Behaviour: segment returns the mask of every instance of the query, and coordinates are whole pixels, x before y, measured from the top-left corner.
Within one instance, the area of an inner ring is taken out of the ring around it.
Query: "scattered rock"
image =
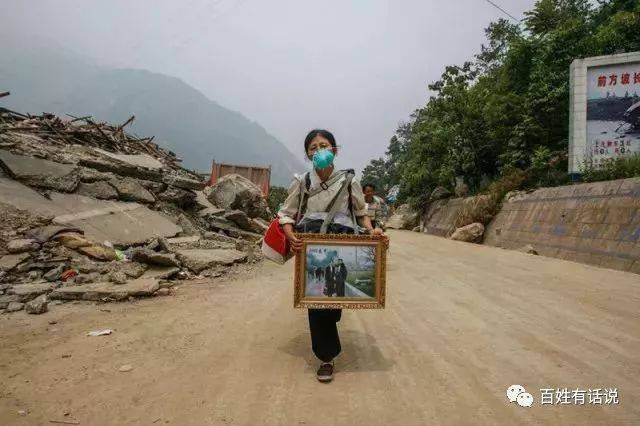
[[[43,294],[25,304],[25,311],[30,314],[41,314],[47,312],[48,308],[48,300],[46,295]]]
[[[48,281],[51,282],[60,280],[61,277],[63,272],[65,271],[66,265],[62,264],[44,274],[43,278]]]
[[[11,270],[30,257],[28,253],[22,253],[18,254],[11,254],[0,257],[0,271],[9,271]]]
[[[10,302],[6,308],[6,312],[16,312],[22,310],[24,307],[24,303],[18,302]]]
[[[208,250],[204,249],[193,249],[189,250],[180,250],[177,252],[180,259],[187,268],[197,274],[206,269],[219,265],[230,265],[234,263],[246,261],[247,257],[247,254],[237,250],[229,249],[212,249]]]
[[[266,201],[259,187],[248,179],[236,174],[228,174],[219,179],[216,185],[212,186],[208,198],[210,202],[216,206],[229,210],[237,209],[243,211],[249,218],[258,217],[262,217],[267,220],[270,216],[270,212]]]
[[[484,231],[484,226],[480,223],[476,222],[456,229],[452,235],[449,238],[453,240],[469,242],[481,242]]]
[[[74,282],[79,285],[82,284],[93,283],[99,281],[101,278],[101,274],[97,272],[91,272],[93,273],[86,274],[82,274],[75,277]]]
[[[236,239],[233,238],[217,232],[205,232],[204,234],[204,238],[210,240],[229,243],[235,243]]]
[[[79,177],[81,182],[88,183],[92,183],[100,181],[107,181],[115,177],[114,174],[110,173],[101,172],[97,170],[91,168],[83,167],[79,167]]]
[[[197,228],[183,213],[178,216],[177,224],[183,229],[179,236],[184,236],[199,235],[200,233]]]
[[[263,234],[268,228],[270,224],[270,223],[261,218],[253,218],[251,220],[253,227],[254,232],[261,233]]]
[[[155,197],[147,190],[135,179],[127,177],[122,179],[113,179],[108,182],[117,190],[120,200],[147,203],[151,203],[155,202]]]
[[[128,277],[133,278],[138,278],[142,276],[148,268],[148,265],[142,263],[136,262],[127,262],[123,263],[119,261],[115,266],[121,271]]]
[[[166,190],[158,195],[158,199],[163,201],[172,203],[179,207],[183,209],[190,209],[196,205],[196,195],[194,192],[186,190],[171,186],[169,186]]]
[[[252,223],[250,221],[246,213],[240,210],[232,210],[225,213],[223,217],[228,220],[232,221],[242,229],[244,230],[253,231]]]
[[[133,370],[133,366],[128,364],[120,367],[119,370],[121,372],[128,372]]]
[[[14,254],[38,250],[40,246],[34,239],[17,239],[15,240],[11,240],[7,245],[7,249],[9,252]]]
[[[171,279],[177,276],[181,272],[180,268],[176,267],[169,267],[153,266],[144,273],[141,278],[147,279],[151,279],[151,278],[160,280],[164,280]]]
[[[207,220],[214,218],[223,216],[226,211],[222,209],[215,207],[210,207],[202,210],[198,212],[198,215],[203,218]]]
[[[168,288],[161,288],[155,292],[155,295],[158,296],[167,296],[171,294],[170,289]]]
[[[417,226],[413,228],[412,231],[413,232],[421,232],[421,227],[419,226]]]
[[[114,271],[109,274],[109,281],[115,284],[126,284],[128,279],[127,275],[124,272],[120,271]]]
[[[201,180],[190,179],[183,176],[179,176],[170,172],[166,173],[162,176],[162,181],[167,184],[184,189],[191,190],[202,190],[205,186],[205,182]]]
[[[539,254],[531,244],[528,244],[516,250],[525,253],[534,255],[538,255]]]
[[[12,295],[0,295],[0,309],[6,309],[11,302],[20,302],[20,296],[11,294]]]
[[[396,229],[412,229],[418,225],[419,217],[419,213],[415,211],[407,204],[403,204],[397,208],[395,212],[389,219],[386,223],[387,228]]]
[[[34,269],[36,270],[30,270],[28,273],[28,278],[30,281],[34,281],[38,280],[42,278],[42,271],[38,269]]]
[[[117,199],[118,197],[118,193],[114,187],[108,183],[104,181],[99,181],[92,183],[80,183],[77,192],[78,194],[95,198],[104,200]]]
[[[179,262],[176,258],[175,254],[171,253],[158,253],[145,248],[135,249],[132,254],[132,260],[150,265],[169,266],[180,266]]]

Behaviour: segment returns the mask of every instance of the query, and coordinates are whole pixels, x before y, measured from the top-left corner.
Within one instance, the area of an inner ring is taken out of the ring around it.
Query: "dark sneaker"
[[[333,370],[334,368],[333,363],[328,363],[326,362],[321,364],[317,372],[317,379],[321,382],[328,382],[332,381],[333,377]]]

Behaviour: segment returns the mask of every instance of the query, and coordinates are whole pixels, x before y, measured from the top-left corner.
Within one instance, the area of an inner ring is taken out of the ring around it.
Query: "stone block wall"
[[[539,189],[527,194],[520,193],[506,197],[501,210],[487,227],[484,238],[484,244],[511,249],[515,249],[530,244],[542,255],[590,264],[603,267],[640,273],[640,178],[618,180]]]

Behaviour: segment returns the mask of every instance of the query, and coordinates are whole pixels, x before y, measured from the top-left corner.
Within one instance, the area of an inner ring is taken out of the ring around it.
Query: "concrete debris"
[[[200,235],[199,231],[192,221],[187,218],[185,214],[180,214],[177,221],[178,225],[182,228],[181,236],[185,236]]]
[[[469,242],[481,242],[484,232],[484,226],[480,223],[473,223],[456,229],[452,235],[449,238],[453,240]]]
[[[80,183],[78,188],[77,193],[81,195],[91,197],[102,200],[109,200],[118,199],[119,194],[117,190],[113,186],[108,183],[104,181],[99,181],[91,183]]]
[[[182,262],[188,269],[197,274],[206,269],[220,265],[231,265],[235,263],[247,261],[247,253],[232,249],[213,249],[209,250],[195,249],[190,249],[188,250],[179,250],[178,255]]]
[[[168,267],[154,266],[145,271],[141,278],[146,279],[168,280],[172,279],[178,275],[182,270],[178,267]]]
[[[172,203],[182,209],[189,209],[194,207],[196,203],[196,194],[192,191],[185,190],[177,187],[169,186],[165,191],[161,192],[158,196],[159,199],[166,202]]]
[[[33,251],[39,249],[39,244],[33,239],[18,239],[10,241],[7,245],[7,250],[11,253],[15,254],[20,253]]]
[[[114,271],[109,274],[109,281],[115,284],[126,284],[128,280],[128,276],[123,272],[121,271]]]
[[[210,277],[221,276],[235,264],[254,258],[255,242],[260,240],[268,225],[269,211],[260,189],[239,175],[226,176],[213,188],[206,188],[201,176],[180,166],[180,160],[171,152],[158,147],[151,138],[137,138],[123,130],[134,118],[119,126],[96,122],[90,117],[63,119],[51,114],[29,116],[0,109],[0,285],[0,309],[9,312],[25,309],[28,313],[41,314],[68,300],[87,300],[101,302],[133,300],[132,298],[171,294],[170,289],[181,280],[194,279],[197,273]]]
[[[135,249],[132,254],[132,260],[150,265],[167,266],[179,266],[180,264],[176,258],[175,254],[171,253],[163,253],[155,252],[151,250],[144,248]]]
[[[185,244],[196,243],[201,240],[201,236],[197,235],[192,235],[194,236],[177,237],[173,238],[168,238],[167,241],[170,245],[176,245]]]
[[[148,191],[135,179],[127,177],[122,179],[113,179],[109,182],[115,189],[119,195],[119,198],[124,201],[129,201],[145,203],[151,203],[155,202],[155,197]]]
[[[56,286],[52,283],[35,283],[31,284],[22,284],[13,286],[12,288],[8,290],[9,294],[17,297],[17,301],[24,302],[31,300],[35,298],[40,295],[45,294],[52,291]]]
[[[11,302],[19,302],[20,300],[20,296],[16,295],[0,295],[0,309],[6,309]]]
[[[43,294],[30,301],[25,304],[25,311],[30,314],[41,314],[47,312],[48,308],[48,300],[46,295]]]
[[[79,178],[74,165],[62,164],[50,161],[32,157],[20,155],[15,155],[8,151],[0,150],[0,165],[12,178],[20,181],[28,185],[46,189],[50,189],[62,192],[73,192],[77,187],[79,183]]]
[[[68,300],[84,300],[99,301],[106,300],[121,301],[126,300],[130,297],[143,297],[150,296],[161,287],[156,279],[141,279],[129,281],[125,284],[121,285],[108,282],[103,282],[74,286],[61,287],[54,290],[49,296],[51,299]]]
[[[115,269],[124,273],[127,277],[134,278],[139,278],[147,271],[148,267],[145,263],[131,262],[118,262],[114,265],[114,269]]]
[[[11,254],[0,257],[0,271],[10,271],[21,263],[25,260],[29,258],[29,254],[25,253],[18,254]]]
[[[268,205],[262,194],[260,188],[248,179],[236,174],[230,174],[222,177],[218,181],[211,189],[208,199],[214,205],[227,210],[236,209],[245,212],[249,218],[260,217],[267,219],[271,216]]]
[[[24,303],[18,302],[10,302],[6,308],[6,312],[14,312],[21,311],[24,307]]]

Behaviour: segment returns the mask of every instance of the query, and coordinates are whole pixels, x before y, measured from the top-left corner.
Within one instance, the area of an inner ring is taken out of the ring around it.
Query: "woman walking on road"
[[[363,193],[359,182],[353,178],[354,170],[336,170],[333,163],[338,150],[334,136],[327,130],[311,130],[304,140],[305,157],[313,162],[313,169],[304,175],[295,177],[288,191],[288,196],[278,213],[280,223],[293,251],[300,251],[303,245],[293,232],[319,233],[328,211],[333,206],[337,211],[326,232],[337,234],[341,233],[353,234],[358,232],[359,226],[364,227],[366,232],[373,235],[382,235],[383,231],[378,228],[374,229],[367,214]],[[337,325],[341,317],[341,309],[309,309],[308,313],[312,350],[321,363],[317,371],[317,379],[322,382],[328,382],[333,379],[334,359],[340,352],[341,348]],[[348,191],[340,191],[345,184],[349,185]]]

